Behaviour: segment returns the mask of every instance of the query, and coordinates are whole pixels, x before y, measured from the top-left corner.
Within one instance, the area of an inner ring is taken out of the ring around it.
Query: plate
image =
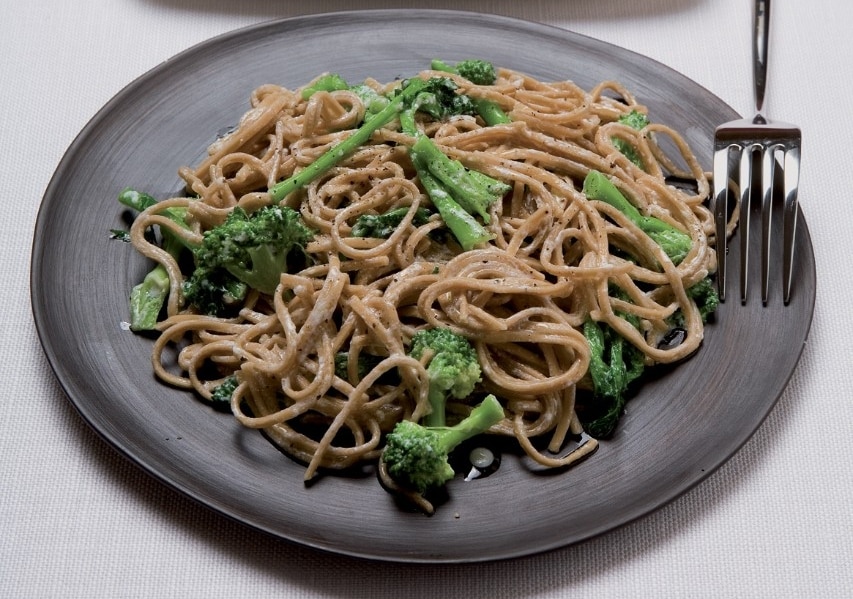
[[[109,229],[122,226],[116,194],[128,185],[162,197],[181,190],[177,167],[198,162],[216,135],[235,123],[247,108],[249,91],[265,82],[297,87],[321,72],[335,70],[349,80],[402,78],[426,67],[434,56],[449,60],[477,57],[548,80],[572,79],[587,88],[604,79],[618,79],[630,88],[656,119],[680,130],[705,164],[710,164],[711,137],[716,124],[737,117],[733,110],[702,87],[664,65],[620,48],[551,26],[468,12],[419,10],[381,10],[325,14],[264,23],[217,37],[187,50],[134,81],[97,113],[68,149],[46,191],[38,217],[33,246],[31,280],[34,317],[44,350],[67,396],[85,420],[114,447],[153,476],[217,512],[272,535],[326,551],[390,561],[425,562],[472,562],[526,555],[580,542],[647,515],[705,479],[750,437],[774,405],[794,371],[811,324],[815,292],[814,256],[805,220],[800,218],[796,265],[798,277],[791,304],[730,301],[722,305],[695,357],[649,381],[630,403],[620,431],[589,460],[560,474],[542,475],[507,456],[498,473],[478,481],[451,481],[448,500],[432,518],[400,509],[371,476],[325,477],[307,488],[302,482],[303,468],[280,453],[258,432],[244,429],[227,414],[216,412],[189,395],[156,382],[150,368],[151,339],[122,330],[128,292],[149,266],[129,248],[109,238]]]

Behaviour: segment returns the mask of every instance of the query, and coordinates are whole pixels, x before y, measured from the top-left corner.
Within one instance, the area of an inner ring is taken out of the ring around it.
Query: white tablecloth
[[[818,269],[818,293],[813,328],[801,361],[777,407],[745,447],[701,485],[645,519],[584,544],[514,561],[463,567],[390,565],[331,556],[272,539],[217,515],[159,484],[120,456],[85,425],[59,389],[39,346],[29,303],[29,250],[39,202],[51,175],[74,136],[103,104],[130,81],[183,49],[222,32],[269,19],[349,8],[350,1],[287,2],[282,0],[31,0],[6,3],[0,25],[0,152],[3,164],[0,192],[5,223],[0,241],[3,387],[0,432],[0,592],[3,597],[341,597],[356,598],[487,597],[491,598],[612,597],[853,597],[853,336],[849,333],[853,264],[850,248],[853,127],[846,102],[853,97],[852,3],[827,0],[774,3],[769,97],[769,114],[803,126],[804,142],[801,200],[813,239]],[[660,60],[707,87],[742,113],[752,112],[749,39],[751,2],[735,0],[489,0],[406,2],[356,2],[356,8],[426,7],[478,10],[549,23],[618,44]]]

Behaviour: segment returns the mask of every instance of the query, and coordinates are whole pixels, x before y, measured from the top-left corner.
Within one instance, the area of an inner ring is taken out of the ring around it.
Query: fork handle
[[[770,0],[755,0],[754,6],[753,57],[753,78],[756,110],[759,114],[763,107],[767,78],[768,49],[770,17]]]

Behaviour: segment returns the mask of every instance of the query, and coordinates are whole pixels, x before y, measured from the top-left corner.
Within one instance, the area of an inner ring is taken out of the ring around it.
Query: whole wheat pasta
[[[166,383],[193,390],[206,399],[230,375],[239,383],[231,398],[231,410],[242,425],[263,430],[286,453],[306,464],[306,479],[325,469],[341,469],[378,458],[384,437],[401,419],[418,419],[428,411],[426,366],[406,354],[413,334],[424,327],[447,327],[467,337],[475,347],[483,370],[478,393],[494,393],[504,406],[506,418],[489,432],[517,438],[520,449],[546,468],[567,466],[594,450],[596,441],[561,455],[569,439],[583,433],[577,398],[589,385],[590,349],[581,329],[588,319],[606,323],[644,354],[648,364],[676,362],[696,351],[703,339],[703,320],[686,289],[715,271],[708,177],[678,132],[657,122],[637,131],[617,121],[622,114],[646,109],[618,82],[606,81],[587,92],[570,81],[546,82],[502,68],[494,85],[480,87],[452,74],[462,93],[499,103],[512,122],[491,127],[475,116],[458,116],[441,123],[420,123],[442,152],[471,168],[507,183],[512,191],[490,208],[490,241],[466,252],[456,245],[436,212],[422,222],[415,216],[433,206],[414,170],[407,147],[411,142],[394,121],[324,174],[281,201],[296,210],[317,234],[307,247],[308,264],[297,272],[283,273],[273,295],[251,292],[229,318],[207,315],[183,300],[181,265],[144,235],[152,226],[169,227],[189,240],[198,240],[237,206],[250,212],[273,202],[267,188],[307,166],[356,127],[366,109],[352,92],[318,92],[305,100],[300,92],[268,84],[252,92],[249,111],[236,128],[214,144],[200,166],[180,169],[188,197],[170,198],[141,213],[132,227],[132,242],[143,255],[167,267],[171,295],[152,354],[155,374]],[[591,169],[605,174],[643,214],[655,216],[690,236],[693,247],[676,265],[656,242],[611,205],[587,199],[580,187]],[[358,216],[403,209],[401,224],[385,239],[352,237],[352,228]],[[683,314],[684,340],[674,347],[660,345],[675,312]],[[162,210],[186,207],[189,230],[174,227]],[[632,145],[645,167],[634,164],[614,145],[617,138]],[[464,416],[476,400],[450,400],[448,413]],[[360,355],[373,358],[367,373],[357,369]],[[674,186],[668,176],[691,180],[691,186]],[[677,156],[666,155],[660,142],[666,137]],[[396,85],[368,81],[376,90],[386,91]],[[336,368],[341,355],[347,356],[346,369]]]

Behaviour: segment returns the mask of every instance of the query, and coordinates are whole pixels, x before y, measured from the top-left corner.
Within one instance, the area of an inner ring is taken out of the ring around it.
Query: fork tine
[[[717,276],[718,294],[721,301],[725,301],[727,254],[727,230],[729,198],[729,174],[728,165],[731,146],[722,145],[715,150],[713,166],[713,208],[715,223],[715,241],[717,260]]]
[[[740,282],[741,302],[746,304],[748,282],[750,218],[751,214],[752,178],[753,172],[752,167],[754,150],[754,146],[748,146],[741,149],[739,172],[739,179],[741,198],[739,221],[739,226],[741,233],[740,240]]]
[[[798,145],[788,149],[784,154],[784,193],[783,216],[783,300],[786,305],[790,299],[795,241],[798,209],[798,191],[800,164],[800,147]]]
[[[767,304],[769,293],[769,280],[772,212],[772,202],[774,195],[774,190],[776,155],[777,149],[775,145],[763,148],[762,156],[761,223],[761,295],[763,304]]]

